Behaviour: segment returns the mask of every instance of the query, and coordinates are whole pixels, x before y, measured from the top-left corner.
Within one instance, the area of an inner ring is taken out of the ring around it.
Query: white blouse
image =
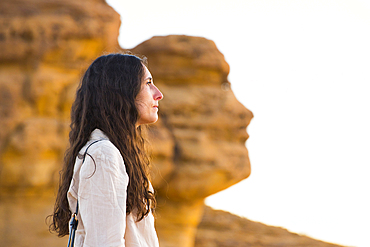
[[[151,212],[139,222],[135,222],[136,215],[132,213],[126,216],[126,209],[127,189],[129,178],[125,168],[124,161],[118,149],[112,144],[104,133],[100,129],[95,129],[92,133],[88,142],[81,150],[79,154],[83,154],[89,144],[97,140],[101,140],[91,145],[88,149],[88,153],[93,157],[94,161],[87,154],[84,162],[77,157],[75,162],[74,173],[67,196],[69,202],[70,210],[74,213],[76,209],[77,197],[79,204],[78,220],[79,220],[75,238],[75,247],[111,247],[115,246],[153,247],[159,247],[157,235],[154,226],[154,218]]]

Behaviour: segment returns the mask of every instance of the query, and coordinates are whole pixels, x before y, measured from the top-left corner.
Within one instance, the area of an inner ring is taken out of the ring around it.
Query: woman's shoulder
[[[120,152],[118,149],[101,130],[97,129],[95,129],[91,134],[90,139],[86,145],[84,146],[80,152],[80,154],[85,156],[85,159],[87,158],[86,156],[90,156],[98,161],[108,162],[112,162],[113,164],[117,164],[117,165],[124,162]]]
[[[113,143],[108,140],[110,139],[104,139],[100,140],[94,140],[89,142],[87,146],[84,147],[86,148],[82,150],[84,154],[86,152],[91,155],[95,154],[99,155],[103,154],[105,155],[112,156],[120,155],[120,153],[118,149]]]
[[[91,169],[94,171],[110,172],[126,174],[124,162],[120,152],[116,146],[106,137],[102,131],[98,130],[94,130],[91,135],[90,139],[83,149],[81,150],[80,154],[84,155],[85,161],[86,164],[82,166],[82,172],[85,173],[85,172],[89,173]]]
[[[90,154],[95,154],[95,153],[99,154],[100,153],[112,155],[120,155],[120,153],[118,149],[101,130],[97,129],[96,129],[90,134],[90,139],[83,149],[80,151],[84,153],[86,152]]]

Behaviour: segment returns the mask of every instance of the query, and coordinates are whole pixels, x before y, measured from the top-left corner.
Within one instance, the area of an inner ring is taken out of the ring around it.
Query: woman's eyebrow
[[[148,77],[144,80],[153,80],[152,77]]]

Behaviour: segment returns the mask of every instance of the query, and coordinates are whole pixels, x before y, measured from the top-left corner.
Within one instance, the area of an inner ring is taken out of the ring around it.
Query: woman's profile
[[[79,221],[75,239],[75,246],[99,247],[104,246],[159,246],[152,213],[156,202],[148,176],[149,159],[144,149],[144,139],[141,134],[143,125],[156,122],[158,118],[158,103],[164,96],[154,84],[151,74],[145,65],[145,60],[133,55],[111,54],[99,57],[89,66],[82,79],[76,94],[76,98],[72,106],[71,117],[71,128],[69,136],[69,147],[65,155],[55,207],[50,228],[61,236],[69,235],[69,222],[77,204],[79,208],[77,217]]]

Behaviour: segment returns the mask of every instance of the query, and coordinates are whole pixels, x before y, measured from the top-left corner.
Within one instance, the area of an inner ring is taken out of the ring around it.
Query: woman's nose
[[[159,89],[155,86],[154,85],[155,89],[155,92],[153,96],[154,99],[158,101],[163,99],[163,95]]]

